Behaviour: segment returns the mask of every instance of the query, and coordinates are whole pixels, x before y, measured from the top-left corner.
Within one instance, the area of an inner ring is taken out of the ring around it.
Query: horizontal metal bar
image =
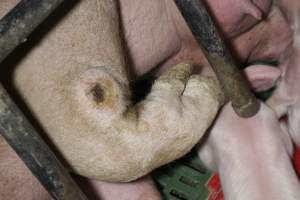
[[[23,0],[15,6],[8,14],[1,19],[0,24],[0,62],[2,62],[17,46],[26,41],[27,38],[35,28],[45,20],[64,0]]]

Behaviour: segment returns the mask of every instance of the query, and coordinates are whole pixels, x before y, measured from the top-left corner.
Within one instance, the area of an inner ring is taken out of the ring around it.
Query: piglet
[[[209,134],[206,143],[200,147],[198,153],[200,157],[209,168],[219,172],[226,200],[263,200],[267,199],[278,200],[293,200],[300,199],[300,185],[293,168],[289,153],[292,144],[285,142],[290,140],[287,135],[281,128],[275,114],[270,108],[261,103],[261,109],[257,115],[249,119],[239,118],[234,112],[230,104],[224,107]]]
[[[300,24],[300,2],[295,0],[279,0],[278,4],[285,15],[293,31],[292,41],[281,58],[279,68],[281,71],[281,77],[277,83],[276,89],[273,95],[267,103],[275,110],[278,117],[279,118],[286,116],[287,119],[284,125],[287,129],[293,140],[299,148],[300,144],[300,133],[299,135],[300,127],[300,91],[299,87],[300,69],[300,32],[299,28]]]

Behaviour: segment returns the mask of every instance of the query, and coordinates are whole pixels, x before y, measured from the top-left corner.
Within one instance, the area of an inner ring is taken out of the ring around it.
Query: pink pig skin
[[[223,109],[208,137],[205,145],[200,148],[199,155],[208,167],[219,172],[224,193],[226,200],[263,200],[267,199],[278,200],[295,200],[300,199],[300,184],[292,165],[291,159],[288,155],[292,145],[289,136],[280,127],[274,112],[264,104],[262,104],[260,112],[254,117],[247,119],[239,118],[234,112],[231,106],[228,104]]]
[[[286,115],[287,119],[284,125],[287,130],[298,147],[300,147],[300,91],[299,87],[300,73],[300,34],[299,30],[300,24],[300,2],[295,0],[279,0],[278,3],[281,9],[285,14],[286,18],[290,24],[290,26],[293,31],[293,37],[291,37],[292,41],[281,56],[279,69],[281,70],[281,76],[276,85],[276,89],[271,99],[267,102],[273,110],[274,109],[279,119],[280,118]]]

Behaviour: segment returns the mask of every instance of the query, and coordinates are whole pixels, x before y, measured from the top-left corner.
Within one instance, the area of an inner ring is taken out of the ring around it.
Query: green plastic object
[[[182,159],[174,162],[163,167],[158,170],[154,173],[154,178],[162,195],[165,200],[204,200],[208,198],[209,192],[206,185],[212,176],[212,172],[206,170],[198,157],[193,153],[191,153]]]

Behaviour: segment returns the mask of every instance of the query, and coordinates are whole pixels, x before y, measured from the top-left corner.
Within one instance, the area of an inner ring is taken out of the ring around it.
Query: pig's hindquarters
[[[32,112],[61,154],[75,172],[85,176],[107,181],[129,181],[142,176],[154,169],[187,153],[202,136],[213,120],[221,103],[220,88],[214,79],[195,77],[189,77],[191,72],[191,66],[187,64],[180,65],[166,72],[160,79],[156,81],[151,92],[144,102],[132,107],[129,100],[128,82],[121,48],[116,7],[111,1],[92,0],[79,2],[73,6],[72,10],[50,30],[16,67],[14,74],[14,79],[16,87]]]

